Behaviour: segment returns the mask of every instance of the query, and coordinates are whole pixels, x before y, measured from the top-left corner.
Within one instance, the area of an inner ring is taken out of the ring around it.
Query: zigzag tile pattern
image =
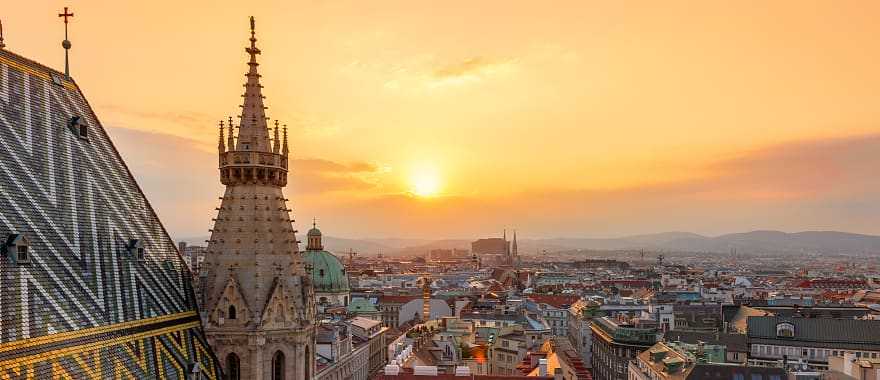
[[[118,378],[185,378],[197,362],[205,378],[219,379],[219,366],[205,340],[198,316],[189,272],[171,240],[78,87],[60,73],[5,50],[0,50],[0,380],[46,378],[95,379]],[[28,248],[27,260],[19,261],[9,238],[25,236]],[[134,248],[143,246],[143,259]]]

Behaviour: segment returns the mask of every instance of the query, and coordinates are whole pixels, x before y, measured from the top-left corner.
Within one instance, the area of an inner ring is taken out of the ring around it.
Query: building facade
[[[591,365],[594,378],[600,380],[627,380],[628,368],[628,363],[638,355],[656,343],[657,339],[657,328],[643,327],[618,322],[608,317],[594,318],[591,323],[592,339]]]
[[[250,57],[238,134],[230,117],[227,136],[224,140],[224,127],[221,121],[218,146],[221,183],[226,186],[209,241],[202,275],[203,317],[208,340],[217,353],[229,379],[246,379],[301,380],[313,378],[315,358],[314,320],[315,306],[311,280],[306,274],[283,189],[287,183],[289,152],[285,128],[283,141],[279,136],[279,125],[275,122],[274,137],[270,139],[258,70],[257,55],[261,53],[256,44],[252,17],[250,45],[246,50]]]
[[[748,317],[749,363],[755,365],[773,366],[798,365],[811,370],[827,370],[829,357],[843,356],[851,352],[857,359],[880,359],[880,320],[836,319],[768,316]]]

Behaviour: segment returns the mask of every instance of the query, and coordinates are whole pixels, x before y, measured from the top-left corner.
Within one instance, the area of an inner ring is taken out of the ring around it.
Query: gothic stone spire
[[[314,292],[302,261],[290,210],[283,192],[288,176],[288,157],[275,152],[270,140],[257,69],[256,56],[259,52],[251,19],[251,44],[246,50],[251,56],[237,141],[230,141],[219,155],[220,180],[226,187],[217,211],[202,268],[203,323],[209,343],[224,357],[234,352],[240,359],[234,378],[262,380],[272,378],[269,365],[273,356],[280,350],[289,361],[282,376],[289,380],[304,380],[314,378]],[[232,138],[234,127],[230,119],[228,127],[230,132],[227,138]]]
[[[243,103],[237,144],[235,149],[239,151],[251,151],[272,152],[269,143],[269,135],[265,112],[266,108],[263,101],[264,97],[261,91],[260,77],[256,56],[262,52],[256,45],[255,28],[255,20],[251,16],[250,21],[251,29],[250,46],[244,50],[251,56],[248,62],[249,70],[246,76],[245,90]]]

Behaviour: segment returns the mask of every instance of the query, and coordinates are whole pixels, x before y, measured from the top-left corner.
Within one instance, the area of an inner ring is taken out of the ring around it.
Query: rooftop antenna
[[[58,17],[62,17],[64,19],[65,29],[65,38],[62,42],[62,46],[65,50],[65,75],[67,79],[70,79],[69,70],[69,51],[71,47],[71,43],[68,38],[68,17],[72,17],[75,15],[71,12],[69,12],[68,7],[64,7],[63,13],[58,14]]]
[[[2,20],[0,20],[0,49],[6,48],[5,47],[5,45],[3,35],[3,31]]]

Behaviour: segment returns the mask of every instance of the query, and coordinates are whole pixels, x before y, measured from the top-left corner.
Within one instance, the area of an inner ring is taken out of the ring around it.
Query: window
[[[23,234],[10,234],[7,238],[0,250],[0,253],[9,258],[14,264],[26,264],[30,262],[29,240]]]
[[[285,376],[285,355],[281,351],[277,351],[273,357],[272,362],[272,369],[273,367],[272,376],[272,380],[284,380]]]
[[[29,261],[28,250],[29,247],[25,245],[21,245],[16,247],[17,249],[17,259],[16,257],[17,262],[21,263],[25,263]]]
[[[145,261],[145,249],[143,244],[141,240],[137,239],[130,239],[126,246],[130,256],[138,261]]]
[[[777,337],[784,338],[794,338],[795,334],[795,327],[792,323],[785,322],[777,324],[776,329],[777,333]]]
[[[237,315],[236,314],[236,309],[234,305],[229,305],[228,310],[228,318],[232,320],[236,319]]]
[[[68,122],[68,127],[73,134],[79,138],[84,140],[88,140],[88,125],[84,123],[83,117],[78,116],[72,116]]]
[[[234,353],[229,353],[226,358],[226,371],[228,380],[240,380],[240,360],[238,356]]]
[[[319,275],[320,277],[324,277],[325,274],[324,269],[320,269],[319,271]]]

